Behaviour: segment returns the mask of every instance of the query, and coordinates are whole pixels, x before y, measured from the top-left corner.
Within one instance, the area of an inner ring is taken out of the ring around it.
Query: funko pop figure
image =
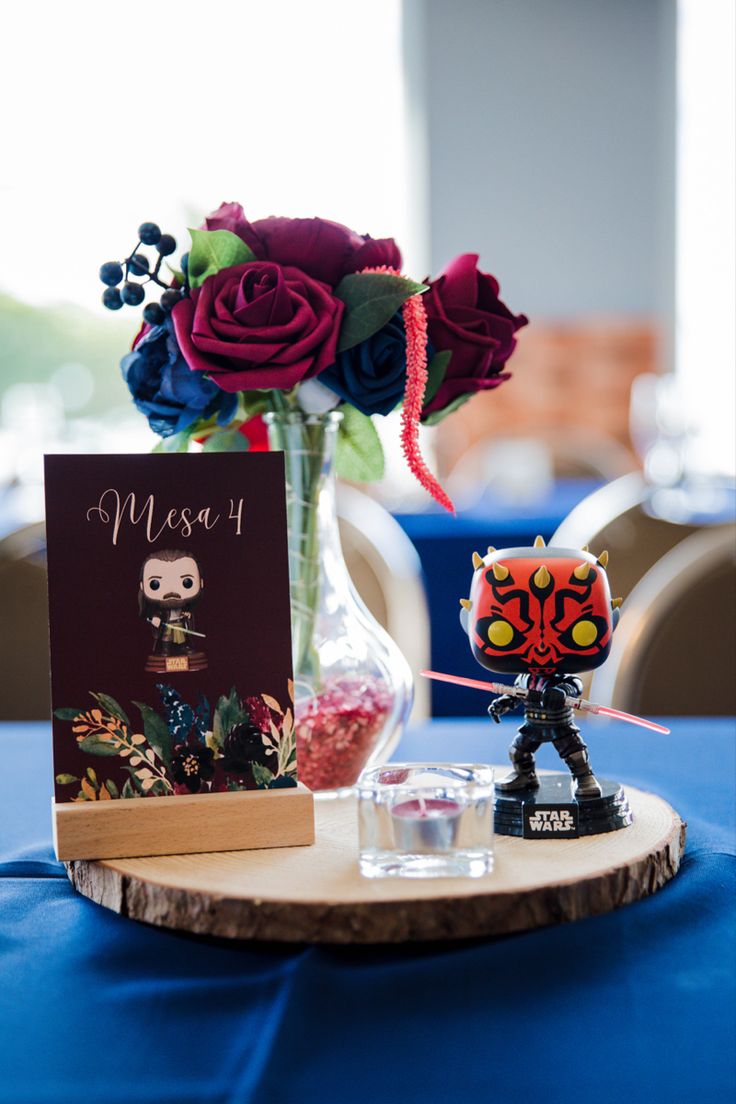
[[[618,621],[620,598],[612,602],[606,572],[608,557],[606,551],[596,558],[586,549],[579,551],[545,546],[540,536],[532,548],[490,549],[485,557],[473,553],[474,571],[469,599],[461,599],[461,621],[476,660],[490,671],[517,674],[514,686],[525,692],[523,699],[506,693],[493,700],[487,712],[496,720],[523,703],[525,718],[509,750],[512,773],[496,785],[499,792],[536,791],[539,787],[534,755],[542,743],[551,742],[573,776],[576,801],[601,797],[602,789],[592,770],[587,749],[565,698],[580,698],[583,686],[577,674],[600,667],[609,654],[613,632]]]
[[[195,630],[192,609],[200,597],[204,588],[204,581],[200,565],[194,557],[186,551],[166,549],[150,553],[141,566],[138,598],[140,615],[150,623],[154,630],[154,646],[146,664],[146,670],[160,672],[200,670],[207,666],[206,655],[196,647],[196,640],[205,636]]]

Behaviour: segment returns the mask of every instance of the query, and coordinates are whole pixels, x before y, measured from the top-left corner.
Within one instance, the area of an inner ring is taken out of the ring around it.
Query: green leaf
[[[60,785],[65,785],[70,784],[75,782],[79,782],[79,778],[73,775],[65,773],[60,774],[56,775],[56,783]]]
[[[442,410],[433,412],[422,419],[422,424],[427,425],[433,425],[437,424],[450,414],[457,410],[461,406],[474,396],[472,392],[459,396],[454,399]]]
[[[73,720],[84,712],[84,710],[64,707],[54,710],[54,717],[61,720]]]
[[[237,413],[237,417],[242,421],[246,421],[257,415],[263,414],[271,409],[271,400],[272,392],[269,390],[252,390],[239,392],[239,405]]]
[[[223,695],[219,699],[215,708],[213,723],[213,741],[219,749],[223,749],[225,737],[234,726],[250,719],[247,711],[243,709],[235,688],[233,687],[228,697]]]
[[[446,350],[435,354],[428,366],[428,377],[423,399],[423,406],[428,405],[437,393],[441,384],[445,377],[450,360],[452,355],[452,351]]]
[[[223,727],[222,718],[222,714],[216,711],[213,720],[212,737],[205,742],[211,747],[217,758],[217,751],[222,751],[224,744],[224,739],[227,734]]]
[[[406,300],[412,296],[428,290],[427,286],[402,277],[381,273],[364,273],[345,276],[334,291],[335,296],[344,302],[345,308],[336,351],[340,352],[361,343],[384,327]]]
[[[171,737],[167,724],[151,707],[144,703],[137,701],[133,703],[139,710],[143,721],[144,733],[149,744],[169,769],[171,765],[171,756],[172,752]]]
[[[121,795],[123,799],[124,798],[136,798],[140,795],[135,791],[129,779],[124,783]]]
[[[89,766],[86,771],[88,779],[94,788],[97,790],[99,789],[99,784],[97,778],[96,772]]]
[[[340,407],[343,417],[339,427],[336,454],[336,467],[338,475],[345,479],[358,482],[367,482],[380,479],[384,473],[384,457],[380,439],[371,419],[350,405],[346,404]]]
[[[266,767],[254,762],[252,765],[252,771],[254,779],[258,788],[268,788],[270,784],[274,779],[274,774]]]
[[[246,451],[249,449],[249,443],[246,437],[240,433],[238,429],[224,430],[216,431],[206,438],[203,445],[203,451],[216,453]]]
[[[136,768],[131,767],[126,765],[124,769],[129,773],[130,777],[128,781],[131,783],[132,788],[136,791],[134,796],[142,796],[144,792],[142,788],[142,784],[136,773]]]
[[[117,740],[103,741],[99,739],[97,735],[91,735],[78,742],[79,749],[87,753],[100,756],[113,756],[118,755],[121,749],[121,743]]]
[[[188,271],[189,281],[192,288],[199,288],[208,277],[225,268],[256,260],[255,254],[237,235],[227,230],[206,231],[191,229],[192,246],[189,254]]]
[[[187,453],[192,434],[192,427],[189,428],[166,438],[162,438],[152,449],[152,453]]]
[[[110,779],[107,779],[104,785],[111,797],[112,798],[119,798],[120,794],[115,782]]]
[[[105,710],[111,715],[122,721],[126,726],[130,726],[129,718],[117,701],[110,696],[102,693],[93,693],[92,695]]]

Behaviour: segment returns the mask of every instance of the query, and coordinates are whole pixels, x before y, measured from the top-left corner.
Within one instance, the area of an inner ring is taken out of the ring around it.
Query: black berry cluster
[[[161,280],[159,274],[164,258],[173,254],[177,246],[175,238],[171,234],[162,233],[158,225],[152,222],[144,222],[138,229],[138,241],[133,251],[123,262],[111,261],[104,263],[99,270],[100,279],[106,286],[102,299],[104,306],[111,310],[118,310],[124,305],[139,306],[145,298],[145,284],[152,283],[164,289],[159,302],[150,302],[144,307],[143,318],[149,325],[161,325],[167,315],[187,291],[186,278],[188,255],[182,257],[180,263],[185,280],[184,288],[172,288]],[[153,269],[147,256],[140,251],[142,246],[155,247],[157,255]]]

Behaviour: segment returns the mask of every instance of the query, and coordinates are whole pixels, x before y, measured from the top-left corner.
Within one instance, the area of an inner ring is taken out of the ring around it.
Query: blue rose
[[[338,354],[336,362],[320,373],[317,380],[366,415],[377,414],[386,415],[397,406],[404,394],[406,377],[406,335],[401,313],[397,312],[385,327],[364,342]]]
[[[121,371],[136,406],[148,419],[151,429],[164,438],[186,429],[199,419],[209,419],[216,415],[218,424],[225,425],[233,419],[237,405],[237,395],[225,392],[200,372],[192,371],[182,356],[174,335],[171,321],[169,317],[162,325],[152,327],[139,341],[135,348],[121,360]]]

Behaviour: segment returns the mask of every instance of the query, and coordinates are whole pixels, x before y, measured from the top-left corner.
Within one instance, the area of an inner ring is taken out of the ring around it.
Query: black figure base
[[[624,828],[632,823],[633,817],[623,787],[616,781],[598,779],[602,793],[600,797],[589,797],[578,800],[573,796],[574,780],[569,774],[539,775],[539,788],[505,792],[496,789],[495,806],[495,830],[498,834],[534,839],[560,839],[601,834]]]
[[[196,651],[184,654],[170,655],[152,654],[148,656],[145,666],[146,672],[161,673],[194,672],[206,669],[208,665],[205,653]]]

